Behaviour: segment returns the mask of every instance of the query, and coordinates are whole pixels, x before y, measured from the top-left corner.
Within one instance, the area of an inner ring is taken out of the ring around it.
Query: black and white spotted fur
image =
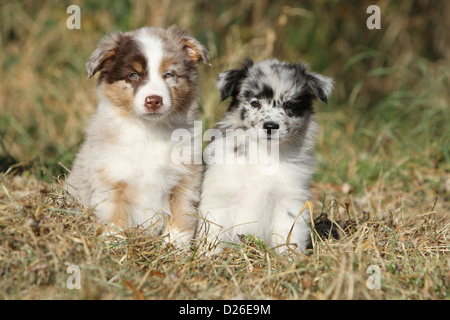
[[[332,79],[309,71],[306,64],[302,62],[294,64],[271,59],[256,63],[248,59],[242,68],[228,71],[219,75],[218,85],[222,101],[231,96],[231,102],[222,120],[216,126],[224,135],[215,139],[205,150],[206,155],[211,149],[223,150],[227,159],[241,159],[232,163],[228,161],[209,163],[206,168],[200,205],[200,211],[209,223],[208,240],[215,245],[218,241],[236,242],[239,234],[251,234],[278,248],[279,253],[285,251],[288,244],[301,252],[306,249],[310,241],[309,226],[309,211],[305,210],[300,217],[299,213],[305,203],[311,196],[310,185],[315,166],[314,145],[318,131],[313,108],[313,102],[318,99],[326,104],[333,87]],[[277,153],[277,163],[273,171],[262,171],[271,163],[260,157],[257,162],[251,162],[249,154],[252,145],[265,146],[270,150],[265,156],[270,158]],[[237,138],[224,142],[231,133]],[[230,141],[235,144],[230,148]]]

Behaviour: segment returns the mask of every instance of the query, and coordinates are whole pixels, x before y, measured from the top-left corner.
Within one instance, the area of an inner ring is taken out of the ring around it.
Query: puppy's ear
[[[189,39],[185,39],[185,49],[193,62],[199,62],[200,60],[204,63],[209,66],[212,66],[209,60],[208,53],[207,49],[203,46],[200,42],[193,38]]]
[[[251,59],[247,59],[244,65],[241,69],[235,69],[227,71],[218,75],[218,87],[220,91],[221,95],[221,102],[231,96],[236,96],[238,93],[240,84],[245,77],[247,77],[249,68],[253,65],[253,61]]]
[[[192,62],[196,63],[202,60],[206,65],[211,66],[208,55],[207,49],[197,40],[185,31],[181,29],[178,26],[174,25],[168,28],[168,32],[173,34],[181,40],[184,49],[190,58]]]
[[[88,78],[90,78],[112,61],[115,55],[116,55],[116,51],[123,35],[122,33],[116,32],[109,36],[103,38],[98,45],[96,49],[92,54],[88,60],[86,64],[86,68],[88,73]]]
[[[319,74],[313,73],[306,73],[307,84],[310,88],[316,97],[322,101],[327,104],[328,102],[328,98],[330,95],[332,91],[333,87],[333,79]]]

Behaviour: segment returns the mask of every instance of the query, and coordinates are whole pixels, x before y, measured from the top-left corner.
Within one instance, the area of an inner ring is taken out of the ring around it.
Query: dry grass
[[[0,111],[0,299],[448,299],[450,295],[450,236],[448,211],[450,206],[449,78],[448,25],[448,2],[404,1],[381,1],[382,31],[365,30],[367,2],[307,2],[302,6],[296,1],[159,1],[96,2],[78,1],[82,11],[82,29],[77,31],[65,28],[67,3],[44,1],[5,2],[0,4],[1,47]],[[317,117],[321,130],[317,146],[318,166],[313,185],[315,224],[313,249],[293,259],[276,255],[256,238],[246,238],[243,243],[216,256],[206,256],[202,238],[187,249],[166,246],[163,239],[151,239],[138,230],[127,230],[121,239],[99,238],[89,211],[77,216],[61,190],[59,178],[71,164],[74,154],[83,138],[82,130],[96,103],[93,80],[87,81],[83,65],[99,39],[113,30],[128,30],[147,25],[149,20],[152,25],[166,26],[176,23],[193,33],[209,48],[213,67],[200,66],[202,118],[206,129],[222,117],[227,103],[220,103],[215,81],[217,73],[238,66],[247,55],[258,61],[272,56],[291,61],[304,59],[317,71],[336,79],[336,88],[327,107],[318,104]],[[81,271],[81,290],[67,289],[67,267],[77,264]],[[367,285],[369,266],[379,267],[381,288],[371,290]]]
[[[6,176],[1,180],[0,207],[0,298],[5,299],[444,299],[450,294],[449,249],[449,223],[441,216],[441,204],[437,203],[426,212],[412,216],[405,200],[391,204],[396,208],[381,215],[361,214],[355,203],[340,203],[335,200],[330,201],[316,220],[313,249],[293,259],[277,255],[258,240],[251,237],[241,244],[213,257],[206,255],[202,238],[191,247],[177,248],[169,246],[160,238],[150,238],[139,230],[129,230],[123,233],[123,238],[110,238],[98,237],[93,218],[89,212],[79,215],[74,215],[75,209],[64,202],[65,196],[59,187],[53,187],[34,179],[17,176]],[[70,274],[66,273],[68,265],[78,265],[81,271],[81,290],[69,289],[66,284]],[[366,283],[371,275],[367,269],[371,265],[379,268],[381,288],[371,290]],[[327,239],[325,235],[331,225],[323,222],[324,213],[333,221],[341,240]]]

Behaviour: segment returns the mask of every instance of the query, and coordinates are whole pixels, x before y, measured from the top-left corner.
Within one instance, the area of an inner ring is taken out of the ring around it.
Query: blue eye
[[[129,77],[129,79],[133,80],[137,81],[135,80],[140,80],[140,78],[138,74],[134,72],[132,73],[130,73],[128,77]]]
[[[164,80],[165,79],[171,78],[175,76],[174,74],[170,72],[166,72],[163,76]]]

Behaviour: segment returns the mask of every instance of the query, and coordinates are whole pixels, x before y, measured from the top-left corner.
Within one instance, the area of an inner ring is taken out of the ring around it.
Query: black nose
[[[271,133],[271,130],[275,130],[279,129],[279,124],[275,122],[271,121],[266,121],[268,122],[264,122],[263,127],[264,130],[266,130],[268,135],[272,134]]]

